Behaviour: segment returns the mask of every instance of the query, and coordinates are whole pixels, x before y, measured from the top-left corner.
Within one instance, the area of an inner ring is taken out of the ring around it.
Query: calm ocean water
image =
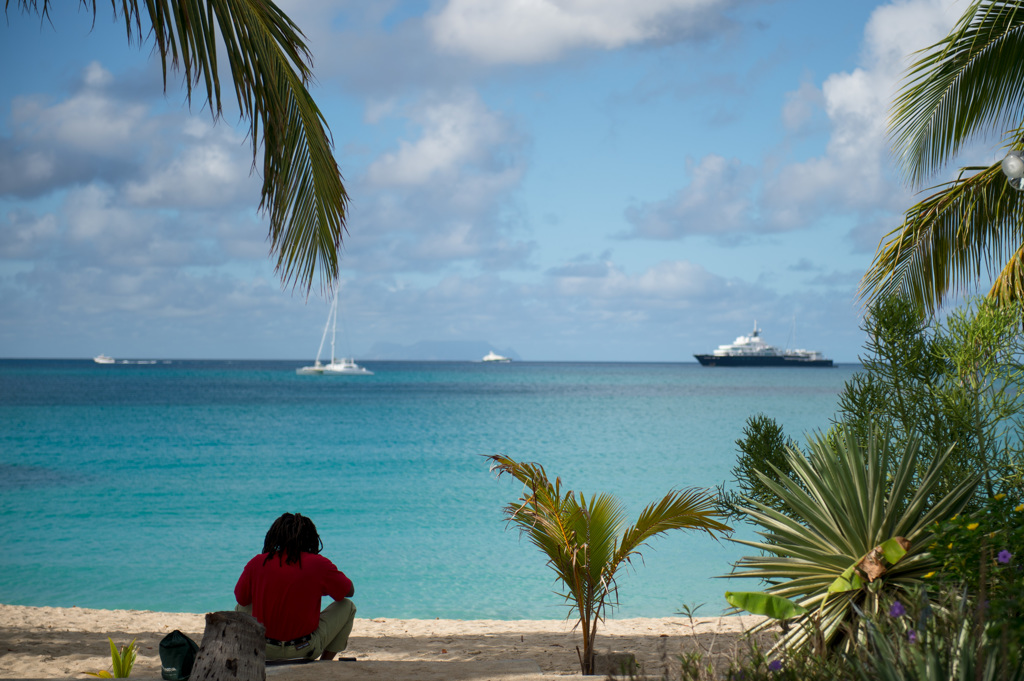
[[[293,373],[300,362],[175,361],[164,364],[101,366],[89,361],[0,360],[0,603],[203,612],[233,608],[232,588],[246,560],[259,551],[269,524],[282,512],[301,512],[317,522],[325,552],[355,583],[359,617],[488,619],[561,618],[567,613],[540,552],[503,523],[502,506],[519,495],[519,484],[492,476],[483,455],[498,453],[541,463],[573,490],[615,493],[636,513],[674,487],[714,486],[728,478],[746,417],[762,412],[782,422],[792,437],[829,426],[839,390],[859,365],[824,369],[714,369],[691,364],[619,364],[366,362],[372,377],[305,377]],[[700,614],[717,614],[725,608],[723,591],[757,586],[714,577],[727,573],[744,548],[696,534],[677,533],[656,540],[619,583],[621,604],[612,617],[671,616],[681,605],[706,603]]]

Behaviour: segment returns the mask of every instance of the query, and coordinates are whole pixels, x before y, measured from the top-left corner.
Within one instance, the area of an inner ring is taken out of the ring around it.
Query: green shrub
[[[901,449],[912,439],[920,440],[923,455],[919,463],[922,470],[929,464],[928,456],[956,445],[934,493],[938,499],[964,479],[983,470],[983,487],[989,496],[1007,489],[1012,478],[1006,472],[1019,470],[1024,447],[1024,337],[1021,333],[1024,316],[1021,306],[999,307],[990,301],[978,299],[950,313],[943,322],[926,323],[908,301],[898,298],[885,298],[876,303],[867,314],[863,328],[868,338],[861,359],[864,369],[849,380],[840,395],[836,423],[855,428],[861,437],[868,437],[872,429],[879,428],[888,434],[895,449]],[[971,501],[972,510],[981,502]]]
[[[760,480],[793,511],[788,515],[754,501],[742,511],[761,528],[762,541],[732,540],[758,550],[761,555],[741,557],[730,577],[757,577],[768,583],[767,593],[794,601],[809,611],[781,639],[786,648],[806,647],[816,640],[822,645],[849,649],[860,635],[855,608],[876,616],[888,601],[915,585],[938,565],[926,550],[933,542],[933,526],[960,513],[974,494],[980,475],[968,477],[939,499],[935,493],[950,452],[933,454],[922,475],[918,473],[919,445],[912,440],[903,451],[891,452],[892,439],[877,430],[864,442],[848,427],[841,438],[810,437],[809,456],[787,448],[787,458],[795,479],[771,480],[763,474]]]
[[[758,414],[747,419],[742,438],[735,441],[740,454],[731,472],[738,491],[726,491],[724,484],[720,489],[721,509],[732,518],[745,519],[741,508],[747,499],[757,502],[784,514],[788,514],[789,510],[784,503],[761,479],[762,474],[769,480],[779,482],[783,477],[794,479],[786,454],[787,447],[799,451],[798,443],[786,436],[779,424],[765,414]]]
[[[998,626],[991,626],[967,599],[951,590],[946,590],[934,597],[923,589],[892,602],[885,614],[866,620],[867,642],[848,658],[860,681],[1024,681],[1024,667],[1018,649],[1007,645],[1008,639]]]
[[[947,589],[964,589],[969,597],[976,605],[982,600],[983,618],[992,626],[1005,629],[1018,648],[1024,640],[1024,504],[1001,493],[987,500],[986,504],[976,512],[958,516],[937,525],[936,538],[930,550],[938,563],[936,571],[928,577],[930,582]]]

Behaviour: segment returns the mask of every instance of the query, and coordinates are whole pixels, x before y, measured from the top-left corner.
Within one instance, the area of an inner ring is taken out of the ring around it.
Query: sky
[[[280,4],[308,38],[316,81],[310,88],[329,125],[350,203],[341,263],[339,354],[371,358],[379,345],[474,340],[531,361],[685,362],[760,325],[769,344],[818,350],[839,362],[856,362],[864,343],[858,286],[880,240],[919,196],[898,173],[886,134],[886,116],[912,54],[946,35],[967,4],[962,0],[848,0],[421,0],[288,0]],[[274,269],[246,125],[231,108],[215,122],[200,97],[188,105],[180,74],[170,72],[166,90],[152,42],[130,44],[108,5],[99,2],[97,18],[70,3],[54,3],[49,21],[10,9],[0,34],[0,165],[0,357],[184,359],[313,359],[330,307],[322,294],[284,286]],[[994,141],[974,148],[972,164],[991,163],[1001,152]]]

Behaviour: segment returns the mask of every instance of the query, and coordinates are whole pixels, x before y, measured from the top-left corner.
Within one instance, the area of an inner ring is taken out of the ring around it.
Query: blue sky
[[[310,1],[281,3],[309,39],[317,82],[312,90],[327,119],[351,202],[342,266],[342,353],[365,357],[376,343],[412,344],[421,341],[484,341],[533,361],[686,361],[748,331],[756,319],[769,343],[818,349],[839,361],[855,361],[863,344],[857,286],[881,237],[896,226],[915,197],[896,172],[885,136],[886,114],[910,53],[945,36],[966,4],[944,0],[813,2],[809,0],[556,0]],[[151,43],[131,45],[102,2],[94,27],[91,13],[55,6],[51,24],[11,10],[0,35],[0,74],[0,357],[234,358],[307,359],[314,355],[328,311],[324,298],[282,288],[268,256],[267,223],[258,213],[260,179],[251,173],[251,149],[233,111],[215,124],[198,99],[189,110],[179,76],[172,73],[165,93]],[[980,147],[972,162],[990,162],[1000,154],[994,145]]]

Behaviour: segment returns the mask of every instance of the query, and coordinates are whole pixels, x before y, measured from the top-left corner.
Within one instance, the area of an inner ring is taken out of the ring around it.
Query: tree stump
[[[265,663],[265,627],[250,615],[240,612],[225,611],[206,614],[206,626],[189,681],[266,681]]]

